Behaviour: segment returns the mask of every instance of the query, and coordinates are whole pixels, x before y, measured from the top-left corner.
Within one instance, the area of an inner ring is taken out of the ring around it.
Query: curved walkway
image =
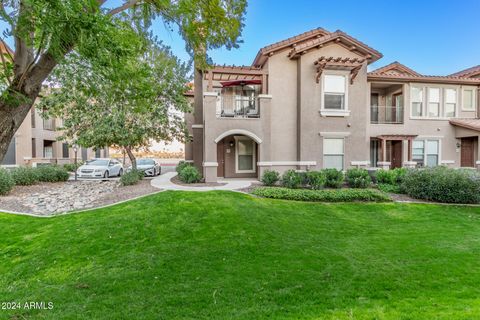
[[[225,179],[218,182],[226,183],[226,185],[219,186],[201,187],[194,187],[179,185],[169,181],[178,174],[175,172],[168,172],[164,174],[151,180],[151,185],[154,187],[165,190],[195,191],[201,191],[224,190],[228,190],[232,191],[249,187],[252,183],[252,181],[246,180],[241,180],[233,179],[231,180]]]

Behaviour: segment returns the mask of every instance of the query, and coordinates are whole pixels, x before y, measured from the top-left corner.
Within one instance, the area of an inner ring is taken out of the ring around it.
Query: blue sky
[[[322,27],[330,31],[341,30],[383,53],[384,58],[371,65],[373,69],[397,60],[422,74],[433,75],[446,75],[476,65],[480,64],[480,28],[478,16],[480,9],[480,0],[469,0],[459,1],[451,0],[421,1],[405,0],[401,1],[379,0],[356,1],[306,0],[287,1],[283,0],[250,0],[248,6],[244,30],[241,38],[243,42],[239,48],[231,51],[220,49],[209,53],[215,63],[220,64],[250,65],[259,48],[317,27]],[[188,60],[183,41],[176,32],[167,31],[160,20],[153,24],[153,32],[159,36],[166,45],[170,46],[175,54],[184,60]],[[110,0],[108,4],[113,6],[121,0]]]

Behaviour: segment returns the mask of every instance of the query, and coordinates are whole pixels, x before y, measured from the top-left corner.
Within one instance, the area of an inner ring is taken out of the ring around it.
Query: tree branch
[[[138,4],[143,0],[129,0],[129,1],[120,6],[110,10],[107,14],[110,15],[114,15],[126,10]]]

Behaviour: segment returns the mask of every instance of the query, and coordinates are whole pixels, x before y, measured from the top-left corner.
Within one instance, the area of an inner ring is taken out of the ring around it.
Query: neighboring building
[[[7,153],[0,165],[8,167],[9,166],[29,165],[34,166],[38,163],[43,163],[62,164],[74,162],[74,151],[65,143],[57,140],[61,133],[55,130],[60,125],[61,119],[52,119],[44,120],[33,106],[27,116],[17,131],[9,146]],[[96,150],[83,148],[79,148],[77,155],[79,161],[83,161],[97,157],[108,157],[108,148]],[[13,55],[13,51],[6,45],[0,41],[0,52],[8,59],[12,59]]]
[[[73,150],[67,143],[57,140],[61,133],[55,129],[62,124],[60,119],[43,119],[35,107],[33,107],[17,131],[10,145],[2,163],[3,166],[11,166],[28,165],[35,166],[39,163],[45,163],[58,164],[73,163],[75,155]],[[108,148],[96,150],[78,147],[77,156],[78,161],[84,161],[88,159],[108,157]]]
[[[194,162],[202,171],[207,181],[214,181],[219,177],[258,177],[267,168],[282,172],[288,169],[307,169],[363,167],[379,167],[386,168],[445,165],[453,167],[474,167],[480,164],[478,101],[480,78],[480,65],[448,76],[424,76],[397,62],[371,72],[367,72],[367,66],[381,58],[381,53],[341,31],[330,32],[319,28],[262,48],[258,53],[251,66],[216,66],[202,73],[202,86],[194,89],[194,112],[185,116],[193,141],[186,144],[186,160]]]

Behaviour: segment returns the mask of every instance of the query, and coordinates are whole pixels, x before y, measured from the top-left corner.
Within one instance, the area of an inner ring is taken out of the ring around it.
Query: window
[[[421,117],[423,114],[422,110],[423,110],[423,88],[413,87],[411,89],[411,96],[412,106],[411,115],[415,117]]]
[[[474,91],[471,89],[464,89],[463,92],[463,109],[467,111],[475,111],[474,95]]]
[[[31,127],[34,128],[35,128],[36,123],[35,122],[35,109],[34,105],[31,109]]]
[[[255,161],[255,142],[249,138],[245,137],[235,137],[236,143],[236,173],[252,173],[256,172]]]
[[[36,158],[36,139],[34,138],[31,139],[32,145],[32,158]]]
[[[344,166],[344,138],[324,138],[323,142],[323,146],[324,162],[323,164],[324,168],[333,168],[343,170]]]
[[[69,148],[68,143],[63,143],[62,146],[62,157],[65,158],[69,158]]]
[[[438,165],[439,149],[439,141],[437,140],[427,140],[427,146],[426,165],[430,167]]]
[[[440,113],[440,89],[438,88],[428,88],[428,117],[439,117]]]
[[[95,158],[100,158],[101,156],[101,149],[95,149]]]
[[[413,141],[412,150],[412,160],[416,162],[418,166],[424,166],[424,149],[425,141],[421,140],[415,140]]]
[[[324,109],[345,110],[346,77],[342,75],[328,75],[328,74],[324,76]]]
[[[457,93],[456,89],[445,89],[445,99],[444,116],[447,117],[455,117],[456,109],[457,97]]]

